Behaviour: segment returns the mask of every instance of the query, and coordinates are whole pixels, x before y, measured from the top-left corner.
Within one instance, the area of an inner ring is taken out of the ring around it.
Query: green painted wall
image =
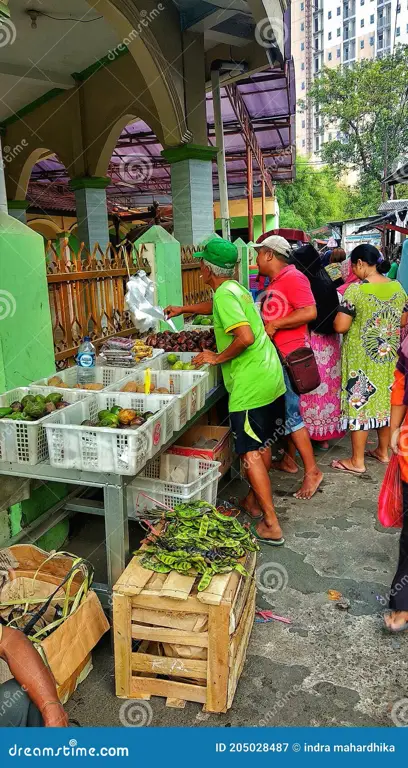
[[[0,392],[19,386],[25,385],[49,373],[55,367],[54,352],[45,265],[44,242],[41,236],[16,219],[4,213],[0,214]]]
[[[248,226],[248,219],[246,215],[242,217],[232,217],[230,220],[231,224],[232,238],[234,242],[233,230],[246,229]],[[262,215],[256,215],[253,217],[254,231],[254,242],[262,233]],[[266,231],[268,231],[275,228],[275,216],[271,215],[266,215]],[[221,232],[221,219],[215,219],[215,230]]]
[[[134,243],[136,248],[143,244],[154,244],[154,261],[152,277],[156,283],[158,305],[164,308],[170,305],[183,306],[182,276],[181,269],[181,252],[180,243],[161,226],[154,225]],[[174,318],[174,323],[178,329],[182,329],[184,325],[183,317]],[[169,326],[165,323],[160,323],[160,330],[169,330]]]

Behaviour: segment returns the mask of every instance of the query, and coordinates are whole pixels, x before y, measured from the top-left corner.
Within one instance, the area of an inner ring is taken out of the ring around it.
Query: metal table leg
[[[120,479],[120,485],[116,486],[112,485],[108,485],[104,486],[105,531],[106,541],[107,563],[108,575],[108,587],[111,589],[125,569],[129,554],[129,538],[126,495],[126,484]]]

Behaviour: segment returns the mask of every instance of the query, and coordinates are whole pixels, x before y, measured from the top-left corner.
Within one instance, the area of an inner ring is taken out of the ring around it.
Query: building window
[[[383,48],[383,35],[381,32],[378,36],[378,48]]]
[[[363,29],[364,25],[364,19],[361,19],[360,21],[360,25]]]
[[[396,37],[399,37],[400,35],[400,27],[397,27],[396,30],[395,35],[396,33]]]
[[[343,36],[345,40],[348,40],[349,36],[349,27],[347,26],[344,27]]]
[[[305,47],[304,42],[302,42],[300,48],[301,46],[301,51],[304,51]]]
[[[301,64],[301,69],[303,72],[305,68],[305,64],[303,61]]]
[[[360,49],[364,49],[365,44],[364,40],[361,40],[360,43]]]
[[[360,0],[360,5],[363,6],[365,1],[366,0]]]
[[[305,139],[303,139],[302,142],[302,147],[305,147]]]
[[[340,16],[341,14],[341,7],[338,7],[337,10],[337,16]]]
[[[408,24],[407,22],[406,31],[408,34]]]
[[[302,127],[304,130],[305,126],[305,121],[303,118],[302,123]]]
[[[329,133],[328,136],[328,141],[332,141],[332,133]]]
[[[341,28],[337,28],[337,37],[340,37],[341,35]]]
[[[303,32],[304,30],[304,26],[305,26],[303,22],[302,22],[300,26],[301,31]]]
[[[370,15],[370,24],[373,24],[374,22],[374,14],[372,15]]]
[[[339,49],[337,49],[337,58],[340,58],[341,54],[341,50]]]
[[[332,59],[332,54],[330,51],[328,54],[328,60],[331,61]]]
[[[329,32],[328,35],[328,40],[331,40],[332,38],[332,32]]]
[[[300,6],[300,10],[303,11],[304,11],[304,2],[302,2]]]
[[[318,58],[315,58],[314,65],[315,74],[316,73],[318,73],[319,69],[319,62]]]
[[[348,60],[349,58],[349,46],[347,45],[345,46],[344,47],[344,60]]]
[[[373,46],[374,46],[374,42],[375,42],[373,35],[371,38],[370,36],[370,45]],[[408,25],[407,26],[408,28]]]
[[[328,19],[331,19],[332,17],[332,12],[330,11],[328,11]]]
[[[315,120],[315,130],[318,131],[320,126],[319,125],[319,117],[316,117]]]
[[[317,136],[315,139],[315,151],[318,152],[319,152],[320,148],[320,138]]]
[[[301,89],[304,90],[305,88],[305,83],[303,80],[301,84]]]
[[[396,10],[397,13],[400,13],[401,11],[401,6],[402,5],[398,4]]]

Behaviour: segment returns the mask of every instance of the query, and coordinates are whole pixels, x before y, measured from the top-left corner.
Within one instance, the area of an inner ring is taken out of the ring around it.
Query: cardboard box
[[[54,677],[60,702],[65,703],[79,685],[87,676],[92,669],[91,652],[110,626],[96,593],[90,589],[85,599],[71,615],[44,640],[35,643],[35,647],[49,667]],[[20,565],[14,572],[14,577],[23,576],[59,585],[72,567],[74,558],[67,554],[48,560],[50,554],[34,546],[22,544],[13,546],[9,548]],[[76,575],[70,587],[70,595],[77,593],[81,580]]]
[[[177,444],[170,447],[168,452],[180,455],[207,459],[208,460],[221,462],[220,471],[223,476],[230,468],[233,461],[233,443],[231,429],[227,427],[198,425],[191,428],[179,439]],[[193,447],[193,443],[197,441],[201,436],[206,440],[216,439],[219,442],[211,449]]]

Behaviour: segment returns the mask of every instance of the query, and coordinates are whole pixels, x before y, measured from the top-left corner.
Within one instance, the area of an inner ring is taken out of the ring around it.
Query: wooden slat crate
[[[251,575],[245,579],[236,572],[215,576],[207,589],[199,593],[196,587],[198,582],[195,576],[174,573],[158,574],[143,568],[137,557],[133,558],[113,589],[113,617],[115,652],[116,696],[124,698],[149,699],[153,695],[165,697],[167,706],[182,708],[188,700],[202,703],[206,712],[224,713],[231,707],[241,672],[243,668],[254,619],[256,588],[254,577],[256,554],[252,553],[241,561]],[[182,649],[187,646],[192,647],[192,657]],[[135,641],[142,641],[134,651]]]

